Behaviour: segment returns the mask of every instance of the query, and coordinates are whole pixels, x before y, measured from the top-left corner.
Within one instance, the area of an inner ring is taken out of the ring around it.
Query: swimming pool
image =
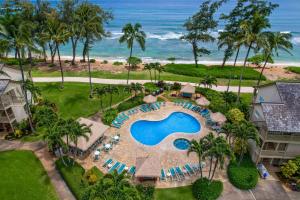
[[[190,141],[184,138],[179,138],[175,140],[174,140],[173,144],[177,149],[181,150],[185,150],[189,149],[190,145]]]
[[[152,146],[159,144],[161,141],[169,135],[178,132],[188,134],[195,134],[201,130],[201,126],[198,120],[192,116],[186,113],[180,112],[174,112],[166,118],[160,121],[156,121],[140,120],[133,123],[130,129],[131,134],[135,140],[145,145]]]

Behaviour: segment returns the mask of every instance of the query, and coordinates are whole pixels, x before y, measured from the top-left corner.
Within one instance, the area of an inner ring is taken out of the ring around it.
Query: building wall
[[[252,121],[265,121],[264,115],[262,109],[261,105],[254,105],[253,108],[251,118]]]
[[[255,100],[255,103],[270,102],[277,103],[281,103],[281,99],[279,93],[278,93],[276,85],[274,84],[275,85],[271,85],[263,87],[258,89],[257,96]]]
[[[22,120],[27,118],[28,115],[27,114],[24,108],[24,106],[13,106],[12,109],[15,116],[16,121],[18,122],[22,121]]]
[[[286,152],[289,153],[293,153],[297,154],[297,152],[300,157],[300,145],[298,144],[288,144],[288,146]]]

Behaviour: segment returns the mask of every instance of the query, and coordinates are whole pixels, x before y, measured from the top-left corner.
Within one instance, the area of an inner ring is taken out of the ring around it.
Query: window
[[[266,142],[264,145],[263,150],[275,150],[276,148],[276,143],[270,142]]]
[[[280,143],[278,146],[277,151],[285,151],[287,147],[287,143]]]

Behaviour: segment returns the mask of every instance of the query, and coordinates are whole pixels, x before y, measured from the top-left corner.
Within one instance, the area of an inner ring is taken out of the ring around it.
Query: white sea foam
[[[298,37],[293,37],[292,41],[293,43],[294,44],[298,44],[296,45],[300,44],[300,36]]]

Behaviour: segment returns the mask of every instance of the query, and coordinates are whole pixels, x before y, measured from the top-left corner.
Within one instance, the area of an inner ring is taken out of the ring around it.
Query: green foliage
[[[77,199],[81,199],[83,191],[82,186],[83,188],[83,185],[82,178],[85,172],[84,168],[76,162],[75,161],[73,166],[72,164],[72,160],[73,159],[69,158],[71,161],[69,164],[69,166],[65,166],[63,163],[62,159],[60,158],[55,162],[56,168],[59,172],[62,177],[68,186],[69,188],[76,198]],[[66,161],[69,159],[65,159]]]
[[[150,83],[146,83],[142,86],[144,86],[145,90],[147,93],[151,93],[159,89],[159,87],[154,83],[148,82]]]
[[[230,122],[234,123],[238,123],[244,120],[245,118],[245,116],[243,112],[241,112],[238,108],[234,108],[230,110],[229,110],[227,114],[227,117]]]
[[[153,200],[154,198],[154,194],[155,188],[152,186],[146,186],[139,184],[140,185],[136,185],[136,189],[138,190],[140,194],[140,198],[143,200]]]
[[[90,63],[95,63],[97,61],[94,59],[90,59]]]
[[[103,64],[108,64],[108,61],[106,60],[104,60],[100,63]]]
[[[103,177],[103,175],[95,165],[94,167],[93,167],[85,172],[83,178],[82,177],[82,182],[86,182],[88,186],[89,185],[93,185]]]
[[[223,190],[223,184],[221,181],[217,181],[215,180],[211,182],[206,178],[202,178],[197,180],[193,183],[192,188],[193,195],[196,200],[214,200],[218,198],[221,194]]]
[[[127,63],[129,63],[130,64],[132,69],[136,69],[138,65],[142,63],[142,60],[140,58],[136,57],[132,57],[134,56],[131,57],[127,59]]]
[[[226,92],[222,93],[224,101],[227,103],[231,104],[235,103],[237,99],[237,95],[235,93],[231,92]]]
[[[210,75],[215,77],[218,78],[224,78],[228,79],[233,76],[234,80],[238,78],[241,72],[242,67],[224,66],[226,67],[214,66],[209,66],[201,65],[197,68],[192,64],[168,64],[166,65],[165,66],[165,71],[170,73],[183,75],[195,77],[205,77],[206,75]],[[257,80],[259,77],[259,72],[256,71],[252,68],[245,68],[244,71],[243,79],[246,80]],[[266,80],[266,79],[263,75],[262,80]]]
[[[298,163],[294,162],[296,161],[290,160],[286,163],[285,162],[281,168],[280,168],[282,173],[284,177],[289,178],[293,177],[295,174],[299,169],[299,165],[296,164]]]
[[[113,63],[114,66],[118,66],[123,65],[123,62],[116,61],[114,62]]]
[[[155,190],[155,200],[180,200],[178,199],[180,196],[180,199],[185,200],[190,200],[194,199],[192,192],[191,186],[185,186],[185,187],[167,188],[159,188]]]
[[[294,73],[300,74],[300,67],[288,67],[284,69],[288,69],[286,70],[290,71]]]
[[[0,58],[0,61],[5,64],[10,66],[14,66],[19,65],[19,63],[18,59],[14,58]],[[26,65],[30,64],[30,60],[28,59],[22,59],[22,64]],[[33,63],[43,62],[42,61],[41,59],[33,58]]]
[[[35,111],[33,114],[33,121],[36,125],[38,127],[51,127],[58,119],[57,113],[52,109],[54,108],[44,105],[42,106],[36,106]]]
[[[175,83],[171,86],[172,91],[173,90],[179,91],[181,88],[181,84],[177,82],[173,82]]]
[[[109,125],[111,124],[113,120],[117,117],[118,113],[118,110],[116,109],[110,109],[108,110],[103,113],[102,120],[104,124]]]
[[[120,112],[125,111],[140,105],[144,103],[143,100],[144,95],[143,97],[143,95],[139,95],[135,97],[133,97],[133,98],[121,103],[122,104],[119,104],[117,108],[118,112]]]
[[[240,189],[246,190],[251,189],[255,187],[258,181],[259,176],[255,165],[252,161],[250,155],[245,155],[239,167],[236,162],[232,161],[229,163],[227,170],[229,181],[236,187]]]
[[[267,58],[266,59],[266,55],[261,54],[257,54],[247,59],[248,62],[250,62],[255,65],[259,67],[261,67],[262,63],[263,65],[264,63],[265,62]],[[274,61],[270,56],[268,59],[268,63],[274,63]]]

